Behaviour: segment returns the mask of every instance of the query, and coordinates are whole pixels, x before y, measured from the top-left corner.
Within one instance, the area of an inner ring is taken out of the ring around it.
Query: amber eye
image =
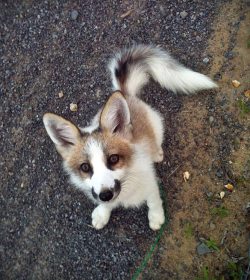
[[[91,167],[90,167],[89,163],[83,163],[81,166],[81,170],[86,173],[91,171]]]
[[[115,154],[114,154],[110,156],[108,160],[109,164],[115,165],[114,164],[118,163],[119,159],[119,155]]]

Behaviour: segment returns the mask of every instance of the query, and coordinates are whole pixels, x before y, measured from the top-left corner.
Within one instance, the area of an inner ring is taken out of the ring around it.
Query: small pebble
[[[187,171],[183,173],[183,177],[185,182],[187,182],[188,181],[190,177],[190,173]]]
[[[78,11],[74,10],[71,12],[71,18],[72,20],[76,20],[77,19],[79,14]]]
[[[214,122],[214,117],[213,116],[209,116],[209,121],[210,123]]]
[[[228,183],[229,184],[225,185],[225,188],[231,192],[233,191],[234,187],[232,184]]]
[[[209,57],[208,59],[207,57],[203,59],[203,63],[208,64],[210,60],[209,61]]]
[[[223,191],[222,190],[219,194],[220,198],[223,199],[225,195],[225,192]]]
[[[209,253],[214,252],[208,248],[204,243],[200,243],[197,247],[197,253],[200,255],[208,254]]]
[[[59,98],[61,98],[65,95],[64,94],[61,90],[58,94]]]
[[[181,13],[180,11],[180,15],[182,19],[185,19],[187,17],[188,13],[186,11],[182,11]]]
[[[245,97],[250,98],[250,90],[246,90],[244,93]]]
[[[232,80],[232,85],[236,88],[237,88],[242,84],[240,82],[236,80]]]
[[[70,109],[72,112],[76,112],[78,108],[77,104],[73,103],[70,104]]]

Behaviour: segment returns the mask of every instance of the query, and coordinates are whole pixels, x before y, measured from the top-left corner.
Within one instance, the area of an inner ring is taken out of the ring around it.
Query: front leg
[[[147,204],[149,208],[148,214],[149,224],[150,228],[153,230],[159,230],[164,222],[165,220],[164,212],[162,204],[162,201],[160,197],[159,190],[157,185],[156,183],[153,191],[147,199]]]
[[[98,229],[102,229],[108,222],[111,214],[112,209],[106,205],[102,204],[100,204],[100,205],[96,207],[92,213],[92,224],[94,228],[98,230]]]

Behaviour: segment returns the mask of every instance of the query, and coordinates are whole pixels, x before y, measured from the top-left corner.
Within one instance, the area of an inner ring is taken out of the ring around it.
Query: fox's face
[[[114,200],[120,193],[122,184],[126,174],[126,171],[130,164],[132,155],[132,148],[128,141],[114,134],[98,132],[89,135],[85,134],[80,134],[79,139],[76,144],[72,145],[66,155],[61,153],[64,158],[64,164],[71,177],[71,181],[81,188],[88,192],[96,201],[107,201]]]
[[[83,190],[92,198],[99,202],[106,202],[114,200],[119,194],[126,176],[127,171],[132,161],[133,155],[133,146],[131,142],[132,135],[131,130],[129,109],[126,101],[120,92],[116,92],[111,95],[100,115],[99,128],[91,133],[84,132],[67,120],[54,114],[46,113],[43,118],[44,124],[49,135],[63,159],[65,168],[68,172],[73,183]]]

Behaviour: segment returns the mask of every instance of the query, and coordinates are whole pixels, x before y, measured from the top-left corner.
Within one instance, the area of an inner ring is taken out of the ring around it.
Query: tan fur
[[[113,135],[109,133],[104,133],[103,135],[102,133],[103,143],[105,143],[104,150],[105,153],[107,157],[113,154],[118,154],[119,156],[119,161],[118,163],[114,165],[112,169],[116,169],[121,168],[125,166],[129,166],[133,152],[129,144],[129,142],[124,139],[123,139],[117,135]]]
[[[63,149],[59,151],[63,158],[67,163],[70,169],[75,171],[79,175],[84,178],[90,177],[89,175],[81,171],[81,164],[85,162],[89,162],[88,158],[84,151],[85,144],[88,138],[90,137],[95,139],[103,144],[104,152],[107,160],[109,156],[115,154],[119,154],[119,162],[111,167],[113,170],[121,168],[129,165],[133,152],[129,144],[129,142],[123,139],[120,136],[109,133],[96,132],[90,136],[82,136],[74,146],[67,150]]]
[[[125,99],[121,91],[117,91],[113,93],[112,94],[107,101],[101,113],[100,120],[100,125],[101,129],[105,132],[113,132],[112,129],[114,129],[111,115],[115,110],[115,108],[120,108],[118,109],[119,113],[118,112],[117,117],[121,120],[117,122],[119,122],[122,129],[119,130],[119,134],[124,138],[130,140],[131,140],[131,128],[129,124],[129,118],[126,117],[130,114],[129,113],[126,108],[128,107]]]
[[[159,148],[156,142],[156,136],[153,129],[152,125],[145,107],[146,104],[142,101],[135,97],[129,96],[124,97],[126,98],[129,108],[131,116],[132,124],[132,132],[133,138],[132,142],[135,143],[139,143],[143,140],[147,142],[149,148],[149,152],[152,156],[156,153],[158,152]]]
[[[146,109],[145,106],[148,106],[144,102],[133,96],[123,95],[123,93],[119,91],[115,91],[109,98],[105,105],[101,114],[100,120],[101,126],[105,133],[107,130],[105,125],[106,119],[106,113],[107,115],[113,102],[116,102],[117,99],[125,99],[128,105],[130,113],[132,128],[127,126],[125,134],[128,134],[131,129],[131,137],[125,137],[133,143],[139,143],[142,141],[146,142],[149,150],[148,152],[153,156],[158,153],[160,148],[156,142],[156,136]]]
[[[100,126],[105,130],[106,128],[106,124],[105,126],[106,120],[106,116],[108,113],[112,104],[117,100],[121,98],[123,98],[123,96],[121,92],[119,91],[117,91],[113,93],[108,99],[105,104],[100,116]]]
[[[87,137],[82,137],[76,145],[72,148],[70,153],[67,154],[67,158],[64,158],[64,159],[67,163],[68,167],[83,178],[87,178],[91,175],[87,173],[86,173],[81,170],[81,165],[86,162],[87,163],[88,163],[88,159],[87,155],[82,151],[84,151],[84,147]]]

